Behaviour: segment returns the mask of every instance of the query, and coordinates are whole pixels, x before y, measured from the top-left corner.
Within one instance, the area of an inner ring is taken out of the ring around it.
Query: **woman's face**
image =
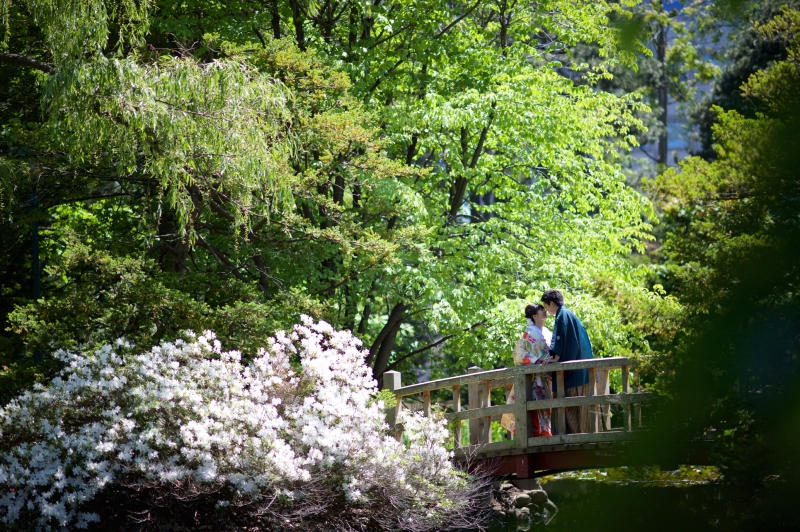
[[[544,325],[547,317],[547,313],[545,309],[540,309],[533,317],[533,321],[536,326],[540,328]]]

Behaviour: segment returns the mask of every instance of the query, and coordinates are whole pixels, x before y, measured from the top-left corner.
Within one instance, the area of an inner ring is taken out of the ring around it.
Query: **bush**
[[[224,352],[212,332],[161,345],[136,356],[127,354],[124,340],[88,353],[57,352],[66,369],[46,386],[39,384],[0,409],[0,520],[17,528],[87,528],[103,519],[99,527],[220,529],[247,527],[266,529],[321,527],[399,530],[435,530],[472,525],[481,519],[480,487],[463,472],[455,468],[444,446],[447,431],[442,419],[406,415],[404,422],[408,440],[405,445],[387,434],[382,401],[370,400],[377,390],[356,337],[305,317],[290,334],[278,333],[249,365],[242,365],[238,351]]]

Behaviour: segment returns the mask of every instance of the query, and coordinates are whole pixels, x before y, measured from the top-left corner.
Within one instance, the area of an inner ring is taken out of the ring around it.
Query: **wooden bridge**
[[[533,365],[485,371],[476,367],[468,368],[468,374],[402,387],[400,372],[388,371],[383,375],[383,387],[393,392],[398,399],[396,407],[386,416],[399,437],[404,429],[396,421],[402,408],[421,409],[427,417],[431,411],[431,393],[437,390],[449,390],[436,393],[435,398],[452,394],[452,400],[437,402],[445,411],[445,418],[452,423],[453,443],[456,459],[464,459],[469,456],[474,465],[486,465],[492,469],[494,475],[515,475],[517,479],[533,478],[559,471],[625,465],[624,448],[638,439],[636,430],[641,426],[641,404],[651,399],[653,394],[631,392],[630,361],[623,357],[591,359],[550,364],[546,366]],[[584,397],[565,397],[564,371],[587,368],[589,375],[589,395]],[[589,433],[567,434],[565,408],[588,405],[590,410]],[[557,392],[555,398],[547,400],[532,400],[532,380],[539,374],[553,374]],[[553,437],[532,437],[532,416],[538,409],[552,409]],[[506,413],[515,414],[516,432],[512,439],[492,440],[491,423]],[[491,390],[501,388],[505,392],[512,384],[515,390],[516,403],[491,405]],[[622,377],[621,393],[609,394],[609,370],[620,369]],[[621,405],[622,421],[619,427],[611,428],[610,405]],[[462,445],[462,424],[465,420],[469,425],[469,445]],[[462,386],[468,388],[468,409],[462,408]]]

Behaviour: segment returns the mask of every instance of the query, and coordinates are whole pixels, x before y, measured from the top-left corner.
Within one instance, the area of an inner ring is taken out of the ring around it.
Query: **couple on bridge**
[[[564,306],[564,297],[559,290],[546,290],[541,298],[542,304],[527,305],[525,309],[527,327],[521,339],[514,344],[514,365],[538,364],[546,365],[552,362],[565,362],[575,360],[593,358],[592,346],[585,328],[580,320]],[[564,377],[565,396],[570,397],[589,395],[589,379],[587,369],[566,371]],[[567,433],[589,433],[589,406],[565,408]],[[533,382],[533,397],[537,400],[553,399],[553,380],[549,374],[539,374]],[[534,437],[552,436],[551,411],[547,409],[537,410],[533,418]],[[504,414],[501,420],[501,425],[515,434],[514,414]],[[555,316],[555,326],[552,334],[544,325],[548,314]],[[515,396],[513,388],[507,393],[507,403],[514,403]]]

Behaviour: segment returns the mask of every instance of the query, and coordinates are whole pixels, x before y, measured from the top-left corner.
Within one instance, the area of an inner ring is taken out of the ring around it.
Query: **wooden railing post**
[[[423,394],[423,413],[424,417],[430,417],[431,405],[431,392],[426,390]]]
[[[476,382],[468,384],[468,408],[471,410],[479,408],[481,397],[479,393],[480,384]],[[477,418],[469,419],[470,439],[470,445],[477,445],[480,443],[481,431],[481,420]],[[467,369],[468,374],[472,374],[482,371],[482,369],[478,367],[474,366]]]
[[[529,435],[529,431],[527,403],[530,399],[531,385],[531,375],[527,374],[517,374],[514,378],[514,389],[515,399],[514,408],[515,430],[516,430],[514,447],[519,448],[526,448]]]
[[[589,433],[594,433],[598,432],[599,409],[599,405],[593,404],[588,406],[589,414]],[[588,396],[592,397],[596,396],[596,387],[597,383],[596,368],[588,368],[589,385],[588,388]]]
[[[383,388],[388,390],[394,393],[397,389],[401,388],[401,373],[396,371],[385,371],[383,374]],[[387,414],[387,423],[389,424],[390,430],[394,432],[396,429],[397,418],[398,418],[402,402],[401,398],[397,397],[397,401],[394,408],[388,409]]]
[[[633,412],[636,423],[638,428],[642,428],[642,409],[640,403],[634,403],[633,408]],[[641,382],[637,378],[637,373],[631,370],[631,381],[636,380],[637,382]],[[639,385],[633,385],[633,390],[635,394],[641,391]]]
[[[598,390],[597,394],[606,396],[610,394],[609,375],[609,369],[597,369],[598,381]],[[610,405],[602,405],[599,407],[600,413],[600,431],[606,431],[611,429],[610,420]]]
[[[624,431],[629,432],[632,430],[631,410],[630,404],[626,403],[623,407],[623,415]],[[630,388],[629,369],[627,365],[621,367],[622,377],[622,391],[625,395],[630,393]]]
[[[565,436],[567,432],[566,427],[566,422],[565,409],[562,407],[557,409],[557,433]],[[556,374],[557,394],[557,398],[561,399],[565,398],[564,371],[557,371]]]
[[[481,382],[479,388],[481,397],[480,408],[487,408],[491,406],[490,385],[490,381],[486,380]],[[481,418],[481,443],[491,443],[491,416]]]
[[[461,412],[461,391],[460,385],[453,386],[453,409],[454,413]],[[456,420],[454,430],[454,448],[462,448],[462,423],[460,420]]]

